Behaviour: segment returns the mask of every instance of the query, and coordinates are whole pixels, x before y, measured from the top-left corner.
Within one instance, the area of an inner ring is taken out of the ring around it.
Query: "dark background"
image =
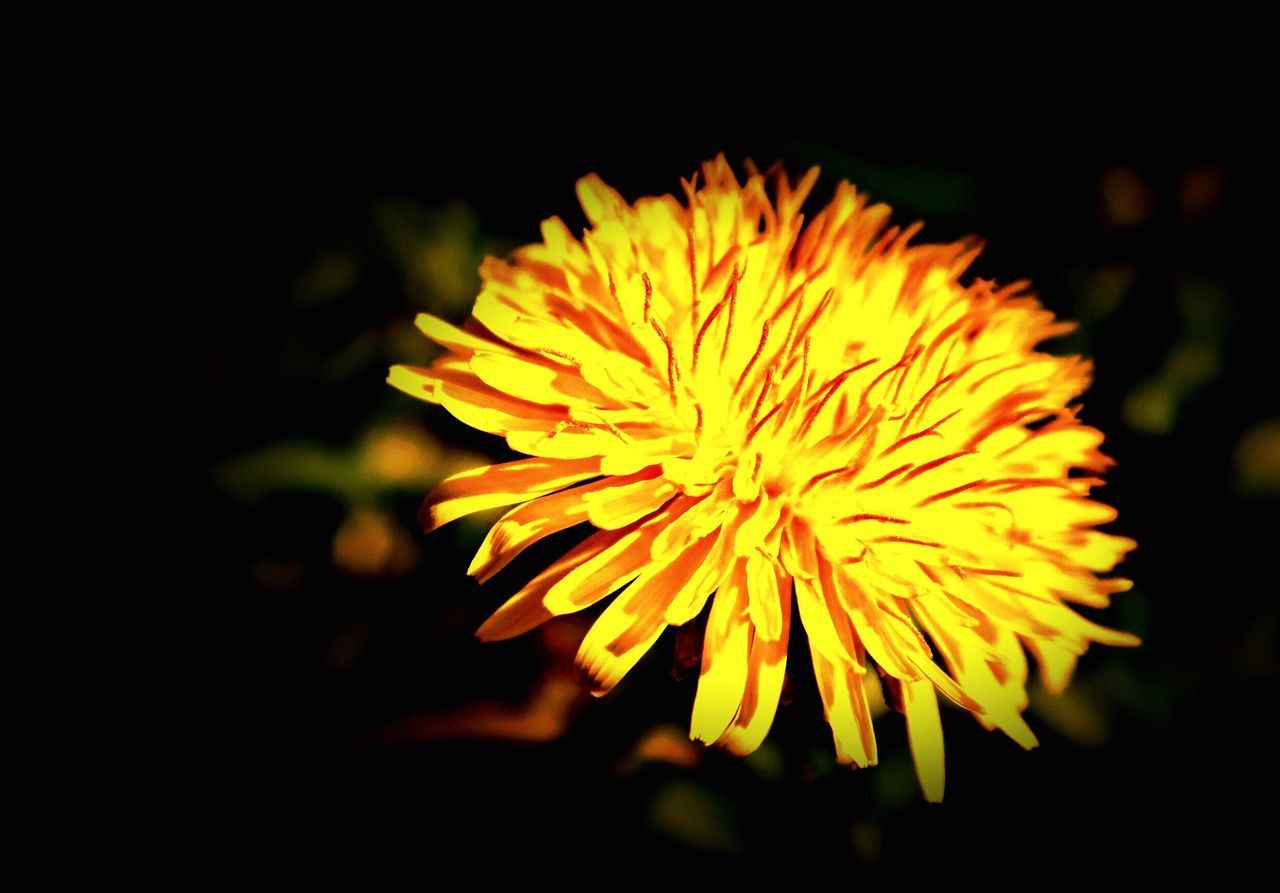
[[[207,668],[221,695],[208,723],[219,753],[203,773],[225,845],[322,867],[337,860],[398,861],[470,871],[500,865],[570,878],[574,867],[603,859],[624,874],[639,865],[698,864],[725,873],[793,863],[856,877],[937,868],[996,883],[1011,865],[1033,869],[1028,878],[1083,880],[1102,865],[1240,864],[1270,842],[1269,804],[1277,792],[1274,752],[1277,611],[1272,567],[1280,439],[1274,393],[1277,166],[1256,116],[1224,106],[1218,85],[1153,99],[1143,88],[950,110],[945,91],[860,110],[855,100],[778,102],[674,112],[651,95],[611,104],[575,103],[570,85],[528,84],[540,102],[460,95],[445,84],[407,101],[316,85],[301,77],[212,115],[199,132],[210,162],[178,184],[210,210],[198,359],[203,369],[198,588],[216,640]],[[476,292],[478,259],[537,239],[537,223],[553,213],[580,228],[573,181],[592,170],[629,197],[666,192],[719,150],[732,162],[785,160],[793,175],[820,163],[819,203],[842,177],[895,208],[895,222],[926,221],[921,239],[986,238],[974,275],[1033,281],[1045,305],[1082,327],[1048,348],[1092,355],[1098,369],[1082,417],[1108,434],[1105,450],[1119,462],[1099,496],[1121,512],[1111,529],[1140,543],[1121,571],[1136,582],[1101,619],[1144,637],[1139,650],[1091,649],[1062,701],[1034,692],[1029,718],[1043,745],[1028,754],[954,710],[944,711],[948,778],[944,804],[925,804],[916,787],[900,716],[877,720],[882,765],[858,773],[835,766],[802,635],[794,636],[787,698],[764,749],[745,761],[683,742],[696,681],[685,640],[669,633],[615,692],[603,700],[573,698],[565,679],[580,619],[511,642],[480,646],[474,627],[574,537],[553,537],[481,589],[464,572],[487,522],[459,522],[424,538],[413,522],[418,501],[447,467],[504,455],[500,443],[385,385],[387,367],[433,355],[411,324],[420,309],[461,320]]]

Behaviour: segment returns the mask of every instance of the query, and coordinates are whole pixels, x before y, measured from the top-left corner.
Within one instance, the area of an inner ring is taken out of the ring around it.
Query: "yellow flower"
[[[976,243],[908,245],[917,228],[888,227],[889,212],[841,182],[831,203],[807,222],[799,210],[818,176],[815,168],[794,186],[783,172],[749,170],[743,185],[721,156],[683,186],[684,202],[670,195],[628,202],[592,174],[577,184],[590,227],[579,240],[557,217],[542,224],[542,241],[482,266],[483,287],[464,329],[422,314],[418,328],[448,351],[430,368],[394,367],[389,382],[494,435],[528,458],[464,472],[442,482],[424,502],[422,520],[428,531],[468,513],[518,503],[492,528],[468,570],[483,583],[543,536],[583,523],[596,530],[502,606],[477,632],[486,642],[521,634],[552,616],[581,610],[620,590],[582,641],[577,662],[595,694],[609,691],[667,629],[708,613],[691,736],[745,755],[760,746],[774,718],[785,671],[794,594],[839,761],[865,767],[878,761],[866,688],[879,676],[888,702],[904,712],[917,771],[928,800],[943,796],[943,764],[938,692],[1029,749],[1037,742],[1025,721],[1027,649],[1037,658],[1045,688],[1061,692],[1088,643],[1137,644],[1133,636],[1104,628],[1069,609],[1068,602],[1100,608],[1129,581],[1102,578],[1135,543],[1092,529],[1116,514],[1087,496],[1110,461],[1098,451],[1103,434],[1078,422],[1071,402],[1088,386],[1090,363],[1035,352],[1037,342],[1068,330],[1018,284],[959,280],[980,249]]]

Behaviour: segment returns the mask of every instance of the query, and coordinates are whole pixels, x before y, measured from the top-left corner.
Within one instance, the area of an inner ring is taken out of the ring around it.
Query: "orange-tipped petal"
[[[502,640],[522,634],[540,625],[551,617],[578,609],[577,605],[566,606],[562,601],[548,608],[546,594],[568,574],[595,559],[615,545],[624,535],[620,531],[601,531],[584,541],[536,577],[511,598],[483,623],[476,633],[477,637],[486,642]]]
[[[484,466],[455,474],[438,484],[427,497],[419,511],[419,520],[425,532],[430,532],[451,521],[472,513],[524,501],[538,495],[563,488],[595,476],[599,473],[599,463],[595,460],[524,459],[497,465]]]
[[[667,606],[679,599],[687,588],[698,585],[700,578],[698,573],[714,545],[714,537],[707,537],[690,547],[668,564],[646,572],[603,612],[583,640],[576,658],[579,668],[594,694],[601,695],[611,690],[650,647],[667,624],[664,617]]]
[[[609,498],[611,492],[648,480],[644,474],[621,478],[611,477],[531,500],[507,513],[490,530],[473,559],[467,572],[483,583],[496,574],[528,546],[547,536],[588,520],[596,499]],[[599,529],[619,529],[633,523],[635,517],[612,524],[595,524]]]

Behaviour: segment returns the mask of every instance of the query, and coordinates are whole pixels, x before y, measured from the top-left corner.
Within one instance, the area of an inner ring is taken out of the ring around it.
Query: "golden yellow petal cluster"
[[[440,484],[422,507],[428,531],[468,513],[515,504],[488,533],[468,572],[485,582],[534,541],[582,523],[595,530],[498,610],[477,632],[484,641],[507,638],[616,594],[583,640],[577,660],[594,693],[608,692],[664,632],[707,612],[702,664],[690,732],[744,755],[762,744],[778,708],[793,621],[803,625],[839,761],[865,767],[878,761],[867,691],[875,683],[904,715],[924,795],[938,801],[944,789],[938,692],[1027,748],[1037,743],[1024,718],[1029,649],[1049,690],[1061,691],[1090,641],[1129,646],[1137,640],[1081,617],[1067,603],[1101,607],[1129,581],[1102,578],[1135,543],[1094,529],[1116,513],[1087,496],[1110,461],[1099,452],[1102,433],[1077,421],[1072,401],[1089,385],[1090,363],[1036,352],[1039,341],[1068,330],[1018,284],[960,280],[980,248],[973,242],[909,245],[918,227],[891,228],[889,207],[869,204],[848,183],[809,221],[800,211],[818,171],[793,184],[779,168],[762,173],[749,164],[744,184],[720,156],[673,195],[627,201],[592,174],[577,184],[589,227],[579,239],[557,217],[542,223],[542,241],[482,265],[483,288],[463,328],[423,314],[417,326],[447,351],[430,368],[394,367],[389,381],[530,457],[457,474]]]

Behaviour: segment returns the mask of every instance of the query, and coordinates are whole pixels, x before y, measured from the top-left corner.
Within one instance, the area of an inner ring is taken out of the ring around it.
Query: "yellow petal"
[[[820,552],[817,556],[818,574],[817,588],[823,602],[840,646],[840,650],[837,655],[839,662],[860,676],[865,672],[863,665],[864,650],[853,629],[851,620],[841,601],[835,576],[835,567]]]
[[[734,552],[740,556],[748,556],[756,552],[776,526],[780,517],[782,506],[781,500],[770,498],[762,491],[751,509],[747,511],[734,539]]]
[[[550,609],[545,602],[546,593],[567,574],[587,563],[609,549],[623,534],[617,531],[601,531],[584,541],[543,572],[513,596],[482,624],[475,634],[484,642],[498,641],[525,633],[554,616],[576,610],[578,606],[561,603]]]
[[[431,340],[464,358],[469,358],[475,351],[485,351],[511,353],[510,349],[497,342],[486,339],[459,328],[429,313],[419,313],[415,319],[415,326]]]
[[[746,592],[740,575],[734,575],[717,593],[713,601],[703,645],[702,666],[692,713],[690,738],[712,744],[721,737],[739,709],[748,674],[748,649],[751,626],[746,616]]]
[[[617,529],[628,525],[652,513],[671,500],[677,491],[675,487],[658,475],[658,469],[654,469],[626,477],[612,479],[613,485],[585,495],[585,505],[592,524],[601,529]]]
[[[795,579],[795,597],[803,626],[813,649],[822,655],[829,661],[842,664],[852,661],[852,655],[846,651],[817,580]]]
[[[630,474],[652,465],[660,464],[671,454],[681,454],[694,449],[694,440],[688,435],[665,435],[652,428],[640,431],[632,429],[636,441],[631,443],[610,444],[602,459],[602,470],[607,474],[621,475]],[[609,413],[613,417],[619,417],[619,413]]]
[[[811,580],[816,579],[817,574],[813,533],[809,526],[802,520],[797,519],[785,528],[781,538],[780,560],[788,573],[794,578]]]
[[[751,622],[766,639],[773,640],[779,636],[781,624],[781,593],[783,581],[773,563],[760,552],[756,551],[746,558],[746,584],[749,597],[749,607]]]
[[[471,513],[527,500],[531,497],[560,489],[599,474],[599,460],[562,460],[535,458],[476,468],[449,477],[435,487],[424,502],[419,512],[419,521],[427,533],[453,520]]]
[[[667,625],[663,616],[669,604],[679,597],[695,576],[714,544],[709,536],[691,546],[665,566],[647,570],[626,590],[609,605],[593,625],[578,650],[577,664],[593,694],[601,695],[611,690],[652,645]]]
[[[597,174],[589,174],[578,181],[576,185],[578,198],[589,221],[595,225],[626,217],[629,211],[629,206],[620,194],[606,184]]]
[[[574,611],[594,603],[603,597],[627,584],[652,563],[652,546],[656,535],[688,507],[677,500],[647,521],[619,532],[620,536],[608,549],[564,575],[546,594],[547,607],[555,613]]]
[[[1041,681],[1046,691],[1053,695],[1061,695],[1069,683],[1077,661],[1078,654],[1062,644],[1042,638],[1027,638],[1024,643],[1037,659],[1040,669]]]
[[[733,754],[744,755],[754,752],[764,740],[774,720],[785,676],[791,612],[791,595],[788,591],[781,602],[782,608],[781,634],[777,640],[767,641],[756,632],[750,644],[748,660],[748,673],[740,708],[732,724],[720,740]]]
[[[984,709],[966,693],[957,682],[933,661],[931,655],[926,652],[912,648],[905,637],[899,636],[901,654],[905,654],[913,667],[939,691],[963,709],[978,713]]]
[[[899,647],[900,640],[887,629],[882,612],[841,566],[834,566],[833,570],[840,602],[847,612],[857,638],[878,665],[891,675],[902,680],[915,680],[921,678],[918,670]]]
[[[910,746],[920,784],[926,799],[930,802],[942,802],[945,778],[942,728],[934,686],[927,679],[917,682],[902,682],[902,691]]]
[[[612,405],[613,401],[582,379],[575,369],[525,357],[486,351],[475,353],[470,360],[469,367],[481,381],[500,392],[541,405],[560,405],[579,403],[600,407]]]
[[[503,568],[527,547],[547,536],[588,520],[591,498],[618,488],[625,488],[645,475],[611,477],[534,499],[508,512],[489,531],[473,559],[467,573],[484,583]],[[627,526],[627,522],[614,525],[596,524],[600,529],[615,529]]]
[[[831,565],[818,553],[815,538],[802,532],[789,559],[799,573],[795,579],[795,595],[802,622],[813,647],[829,661],[844,666],[857,664],[857,646],[853,641],[853,633],[847,613],[834,589]]]
[[[561,412],[511,398],[494,391],[476,378],[435,370],[431,371],[435,381],[435,397],[445,409],[465,424],[486,432],[506,436],[522,433],[535,432],[540,435],[552,430],[564,420]]]
[[[562,459],[581,459],[606,456],[611,449],[622,445],[606,428],[583,423],[576,424],[562,421],[553,426],[533,430],[511,431],[506,436],[507,444],[515,451],[535,456]]]
[[[742,519],[742,513],[735,507],[730,509],[728,516],[721,527],[708,535],[714,544],[701,566],[680,593],[667,608],[666,617],[668,624],[678,626],[688,622],[700,614],[708,597],[726,578],[730,571],[739,564],[732,552],[732,545],[737,528]]]
[[[846,673],[844,678],[850,702],[850,707],[861,745],[861,752],[867,761],[858,765],[867,766],[876,765],[878,761],[878,750],[872,720],[871,704],[867,692],[867,686],[872,685],[877,692],[879,684],[877,674],[864,672],[860,674],[853,672]],[[851,740],[848,748],[854,755],[857,763],[857,753]]]
[[[496,335],[515,346],[544,357],[561,359],[577,369],[581,378],[603,393],[624,403],[635,401],[651,405],[666,395],[666,388],[647,367],[628,355],[607,350],[584,331],[557,318],[548,310],[541,319],[528,305],[518,307],[496,295],[490,288],[477,298],[473,316]],[[522,295],[523,303],[528,304],[529,295]]]
[[[398,390],[415,398],[434,403],[440,403],[437,393],[437,383],[430,370],[406,365],[394,365],[389,371],[387,382]]]
[[[845,764],[852,763],[860,767],[866,767],[877,763],[877,754],[871,715],[863,687],[862,676],[866,671],[856,672],[852,666],[833,663],[811,646],[812,657],[826,718],[832,730],[838,762]]]
[[[719,526],[721,520],[729,509],[729,504],[713,495],[703,499],[693,499],[687,496],[678,497],[673,503],[683,504],[685,508],[680,517],[667,526],[659,533],[654,542],[654,559],[665,560],[685,549],[691,543],[705,536]]]
[[[1019,688],[1002,685],[992,670],[992,663],[999,661],[999,654],[970,629],[946,622],[944,614],[930,608],[937,602],[920,598],[916,604],[917,611],[959,685],[982,708],[978,718],[984,727],[1001,729],[1023,747],[1029,749],[1038,745],[1036,737],[1019,712],[1025,705],[1025,695],[1019,696]]]

